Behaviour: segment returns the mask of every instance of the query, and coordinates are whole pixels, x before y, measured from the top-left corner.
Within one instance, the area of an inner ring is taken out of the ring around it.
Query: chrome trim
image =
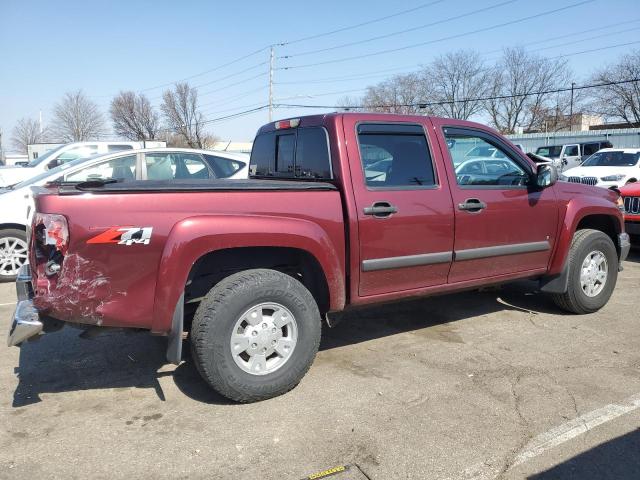
[[[530,253],[548,250],[550,249],[550,245],[548,241],[541,241],[539,242],[534,242],[515,244],[503,245],[461,250],[455,252],[455,261],[462,261],[493,257],[507,255]]]
[[[624,207],[625,213],[632,214],[640,214],[640,197],[623,197]]]
[[[20,267],[16,279],[16,292],[18,300],[19,301],[29,300],[31,297],[31,273],[29,264],[25,264]]]
[[[23,300],[18,302],[16,309],[13,315],[12,322],[7,342],[8,346],[16,346],[36,335],[42,333],[43,325],[39,318],[39,314],[32,301],[28,300]]]
[[[621,270],[622,264],[627,258],[630,251],[631,244],[630,241],[630,237],[628,233],[625,232],[618,234],[618,242],[620,249],[619,267],[619,271]]]
[[[448,263],[452,261],[453,256],[453,252],[442,252],[404,256],[362,260],[362,271],[365,272],[389,269],[408,267],[423,266],[437,264]]]

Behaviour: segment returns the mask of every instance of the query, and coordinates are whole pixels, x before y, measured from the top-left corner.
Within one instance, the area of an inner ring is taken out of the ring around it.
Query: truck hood
[[[29,167],[6,167],[0,169],[0,187],[4,187],[12,185],[28,179],[40,173],[36,169]]]
[[[627,166],[616,167],[600,166],[580,166],[563,171],[562,174],[568,177],[570,176],[587,177],[595,177],[600,178],[612,175],[621,175],[630,176],[638,173],[637,167]]]
[[[612,189],[578,183],[574,183],[562,181],[558,181],[554,186],[559,196],[570,199],[577,196],[582,195],[590,197],[598,197],[610,201],[613,207],[617,208],[616,203],[619,197],[618,191]]]
[[[619,189],[622,195],[625,196],[640,196],[640,182],[635,182],[637,183],[631,183],[624,186]]]

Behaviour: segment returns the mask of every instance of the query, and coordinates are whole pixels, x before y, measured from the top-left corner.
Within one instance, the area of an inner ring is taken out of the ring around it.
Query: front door
[[[360,269],[359,296],[368,296],[421,288],[446,283],[452,257],[453,243],[453,208],[441,155],[434,155],[438,150],[423,124],[396,123],[385,121],[358,122],[353,117],[345,116],[344,121],[358,221]]]
[[[582,159],[580,149],[580,145],[576,144],[569,145],[565,145],[561,154],[562,171],[577,167],[581,164]]]
[[[558,220],[558,212],[553,189],[541,190],[530,186],[536,168],[518,152],[492,133],[478,129],[448,127],[444,120],[435,120],[442,150],[450,157],[447,166],[455,210],[455,236],[454,259],[449,276],[449,283],[460,282],[546,268],[554,245]],[[476,154],[491,147],[497,151],[490,157]]]

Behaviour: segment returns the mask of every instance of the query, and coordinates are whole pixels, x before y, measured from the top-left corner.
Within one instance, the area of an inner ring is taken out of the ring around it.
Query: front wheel
[[[229,276],[211,289],[200,304],[194,316],[191,333],[192,356],[199,372],[211,387],[223,396],[239,402],[253,402],[273,397],[285,393],[297,385],[310,367],[319,347],[321,332],[321,319],[316,303],[312,295],[299,281],[285,274],[272,270],[256,269],[242,272]]]
[[[0,230],[0,282],[15,281],[20,267],[26,263],[28,258],[28,250],[26,236],[24,230],[12,229]]]
[[[608,301],[616,285],[618,270],[618,257],[614,244],[610,237],[598,230],[586,229],[577,231],[573,238],[569,253],[568,263],[568,289],[565,293],[552,295],[555,302],[560,308],[573,313],[582,314],[595,312],[604,306]]]

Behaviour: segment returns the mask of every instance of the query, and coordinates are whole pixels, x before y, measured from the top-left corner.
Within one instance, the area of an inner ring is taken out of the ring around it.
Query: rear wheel
[[[297,385],[309,368],[319,347],[321,327],[320,315],[314,297],[299,281],[285,274],[273,270],[255,269],[235,274],[223,280],[210,290],[195,313],[191,334],[192,357],[199,372],[214,390],[226,397],[239,402],[253,402],[273,397],[285,393]]]
[[[21,266],[27,262],[28,254],[26,235],[24,231],[17,229],[5,229],[0,231],[0,282],[14,281]]]
[[[564,293],[553,295],[555,303],[561,308],[572,313],[583,314],[595,312],[604,306],[608,301],[616,285],[618,270],[618,259],[616,249],[610,237],[598,230],[586,229],[577,231],[573,238],[568,258],[569,266],[568,290]]]

